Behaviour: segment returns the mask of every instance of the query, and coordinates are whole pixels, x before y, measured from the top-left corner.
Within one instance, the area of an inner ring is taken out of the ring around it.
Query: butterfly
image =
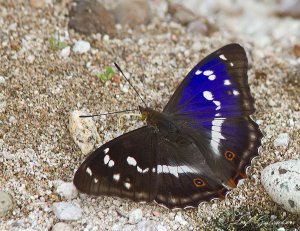
[[[176,208],[197,207],[200,202],[218,198],[224,198],[226,193],[237,185],[238,181],[246,177],[246,169],[254,157],[258,155],[258,148],[261,144],[262,135],[257,124],[249,116],[255,112],[254,101],[251,95],[247,77],[248,63],[244,48],[238,44],[229,44],[217,50],[202,60],[191,70],[178,87],[162,112],[157,111],[147,107],[139,107],[142,117],[146,119],[147,125],[122,135],[106,143],[90,154],[77,170],[74,177],[74,184],[80,192],[92,195],[104,195],[128,198],[134,201],[155,202],[168,208]]]

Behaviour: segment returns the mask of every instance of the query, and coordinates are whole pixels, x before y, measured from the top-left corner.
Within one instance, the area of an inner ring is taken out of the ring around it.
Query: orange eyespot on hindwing
[[[200,187],[205,187],[206,185],[206,184],[203,179],[199,178],[195,178],[193,181],[193,182],[195,186],[195,187],[199,188]]]
[[[230,179],[227,181],[227,185],[232,188],[235,188],[237,186],[235,181],[233,180],[235,179]]]
[[[227,160],[232,161],[236,156],[236,154],[230,151],[226,151],[224,155]]]

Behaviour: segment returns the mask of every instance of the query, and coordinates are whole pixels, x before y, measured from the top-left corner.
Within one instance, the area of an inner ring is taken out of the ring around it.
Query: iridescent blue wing
[[[262,135],[256,123],[251,120],[250,115],[255,112],[254,105],[254,101],[250,93],[247,76],[248,63],[245,51],[239,44],[229,44],[216,51],[205,58],[192,69],[177,89],[164,109],[164,113],[168,114],[178,125],[183,134],[189,134],[197,145],[209,166],[216,176],[216,180],[219,179],[225,184],[231,187],[236,185],[239,179],[245,177],[245,168],[250,165],[251,159],[258,154],[258,149]]]

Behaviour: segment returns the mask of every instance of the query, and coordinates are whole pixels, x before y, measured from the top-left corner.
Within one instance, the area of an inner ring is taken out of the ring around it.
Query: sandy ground
[[[244,46],[248,55],[250,66],[248,74],[251,91],[255,99],[257,111],[253,117],[259,124],[264,136],[259,157],[254,160],[248,172],[249,176],[242,185],[231,192],[224,201],[216,201],[200,204],[198,208],[179,211],[189,224],[183,226],[175,222],[174,218],[178,211],[170,211],[152,203],[139,204],[117,198],[80,196],[70,201],[82,207],[84,213],[81,219],[67,223],[72,225],[75,230],[109,230],[115,223],[125,224],[127,219],[117,214],[118,209],[126,213],[135,208],[142,208],[144,220],[155,220],[169,230],[197,230],[230,223],[232,214],[236,212],[246,215],[260,214],[273,215],[280,221],[296,223],[297,218],[282,209],[268,197],[260,182],[260,173],[263,168],[271,163],[283,160],[300,158],[300,59],[293,54],[293,46],[300,42],[300,20],[289,18],[278,18],[272,14],[271,2],[239,1],[217,1],[224,11],[217,13],[210,0],[206,5],[196,6],[196,1],[191,0],[186,3],[197,12],[213,19],[220,30],[209,36],[187,34],[185,27],[176,23],[154,17],[149,25],[130,30],[126,27],[119,27],[117,38],[106,40],[99,36],[84,36],[68,30],[68,9],[58,2],[42,9],[34,9],[25,1],[1,1],[0,2],[0,74],[6,81],[0,85],[1,108],[0,113],[0,150],[7,158],[0,157],[0,190],[10,193],[15,203],[13,211],[5,217],[0,219],[0,230],[48,230],[58,221],[51,209],[53,202],[65,201],[56,192],[53,183],[56,180],[72,181],[74,171],[85,158],[69,135],[68,124],[69,113],[77,109],[85,109],[92,113],[108,112],[123,109],[135,108],[142,103],[131,88],[128,92],[121,91],[125,82],[122,78],[120,85],[109,81],[104,84],[95,76],[95,71],[101,72],[116,61],[129,75],[132,82],[150,106],[160,110],[165,105],[176,87],[190,69],[202,58],[216,49],[230,42],[238,42]],[[50,50],[48,39],[54,36],[64,38],[66,44],[72,46],[76,40],[82,39],[90,42],[92,49],[84,54],[71,53],[68,59],[60,58],[57,51]],[[117,125],[118,115],[95,119],[103,143],[120,134]],[[288,147],[275,148],[273,142],[279,133],[287,132],[291,139]],[[127,127],[123,132],[136,126],[136,117],[127,121]]]

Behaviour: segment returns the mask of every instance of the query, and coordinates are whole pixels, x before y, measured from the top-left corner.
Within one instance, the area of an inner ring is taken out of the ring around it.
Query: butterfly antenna
[[[133,111],[137,111],[139,109],[135,109],[131,110],[127,110],[119,111],[104,113],[102,114],[88,115],[82,115],[78,117],[82,118],[97,117],[97,116],[108,115],[121,113]]]
[[[120,73],[121,71],[121,73],[126,80],[134,90],[139,97],[146,107],[147,107],[147,104],[146,103],[136,89],[131,83],[127,77],[126,77],[121,69],[118,65],[118,64],[114,62],[114,64],[118,70]]]

